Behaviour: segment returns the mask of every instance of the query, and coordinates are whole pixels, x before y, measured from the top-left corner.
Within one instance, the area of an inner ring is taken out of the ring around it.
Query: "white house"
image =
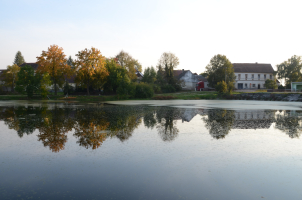
[[[275,80],[274,72],[275,72],[271,64],[250,63],[233,63],[234,71],[236,77],[235,88],[238,89],[265,89],[265,88],[264,84],[267,79]]]
[[[174,76],[176,78],[181,81],[182,85],[181,85],[183,90],[195,90],[196,84],[200,81],[204,81],[205,88],[208,88],[208,83],[206,78],[200,75],[195,74],[197,73],[193,73],[189,70],[185,70],[184,69],[180,70],[173,70]]]

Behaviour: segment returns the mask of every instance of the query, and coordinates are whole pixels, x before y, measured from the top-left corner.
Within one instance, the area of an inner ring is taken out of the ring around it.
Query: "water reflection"
[[[33,133],[37,130],[37,140],[47,147],[53,152],[58,152],[63,150],[68,139],[67,133],[73,130],[73,135],[77,140],[78,145],[87,149],[98,149],[108,137],[113,137],[117,138],[122,142],[130,139],[133,133],[142,123],[147,128],[156,130],[160,138],[164,141],[174,141],[180,133],[177,123],[185,122],[189,122],[196,116],[201,116],[201,126],[205,126],[211,136],[216,139],[223,139],[230,133],[232,129],[267,129],[273,126],[274,128],[282,131],[292,138],[299,138],[302,130],[302,113],[298,111],[257,110],[242,110],[238,111],[221,109],[189,109],[166,107],[130,106],[97,105],[99,104],[81,106],[66,106],[58,104],[59,105],[37,106],[0,107],[1,111],[0,118],[9,129],[14,129],[20,138]]]

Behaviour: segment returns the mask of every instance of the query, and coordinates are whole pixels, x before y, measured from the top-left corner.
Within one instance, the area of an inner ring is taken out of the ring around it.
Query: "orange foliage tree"
[[[75,62],[75,64],[77,72],[76,81],[80,86],[88,88],[87,89],[87,93],[89,96],[89,87],[92,86],[98,89],[102,87],[105,83],[106,79],[109,74],[106,68],[105,67],[105,57],[101,55],[101,53],[98,49],[91,47],[93,48],[89,49],[85,48],[84,50],[80,51],[75,55],[78,57]]]
[[[67,60],[66,56],[63,51],[63,48],[59,47],[57,46],[59,45],[51,45],[48,49],[48,51],[42,51],[42,52],[41,56],[37,57],[37,61],[38,67],[37,72],[42,74],[47,73],[49,74],[53,82],[55,91],[55,95],[57,95],[57,86],[62,87],[63,84],[66,76],[69,77],[72,75],[72,71],[71,67],[67,64]]]

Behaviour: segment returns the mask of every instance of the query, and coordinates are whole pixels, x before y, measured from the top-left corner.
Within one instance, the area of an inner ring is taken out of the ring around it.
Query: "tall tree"
[[[166,52],[162,54],[160,60],[159,58],[158,66],[159,66],[165,71],[165,75],[169,83],[174,77],[173,70],[175,70],[179,64],[179,60],[178,57],[174,56],[176,55],[172,53],[168,53]]]
[[[128,80],[127,70],[118,64],[116,63],[116,59],[106,59],[106,64],[105,66],[109,74],[109,75],[107,78],[107,80],[104,86],[105,91],[109,93],[116,93],[117,89],[123,80],[127,79]]]
[[[41,56],[37,57],[37,61],[38,67],[37,72],[41,74],[48,73],[51,78],[54,85],[55,93],[56,96],[57,94],[57,86],[61,87],[64,83],[66,75],[69,78],[72,74],[71,66],[68,65],[67,62],[66,56],[63,51],[63,48],[59,47],[57,46],[59,45],[51,45],[48,49],[48,51],[42,51],[42,52]]]
[[[283,79],[285,80],[285,84],[288,89],[291,87],[291,82],[301,82],[302,80],[301,69],[302,71],[302,61],[301,56],[298,56],[294,55],[289,59],[278,65],[277,66],[277,74],[278,78]]]
[[[164,92],[172,92],[181,90],[181,82],[177,79],[174,76],[174,71],[177,67],[179,65],[179,61],[178,57],[174,54],[169,52],[166,52],[162,54],[160,59],[159,59],[157,67],[158,69],[157,77],[158,83],[162,83],[161,87]]]
[[[209,64],[206,67],[206,72],[208,75],[207,79],[211,87],[215,87],[218,82],[220,82],[225,81],[228,86],[228,91],[230,87],[231,89],[236,77],[234,73],[234,69],[232,64],[231,63],[225,55],[217,54],[219,55],[216,55],[211,59]]]
[[[13,64],[15,65],[7,66],[7,75],[10,77],[11,81],[11,91],[14,92],[14,90],[18,76],[17,75],[20,70],[20,68],[17,64]]]
[[[16,90],[20,93],[29,95],[28,96],[28,97],[32,97],[35,92],[39,91],[41,76],[40,78],[39,74],[35,74],[33,68],[30,66],[26,65],[21,68],[18,74],[18,80],[16,83]]]
[[[76,81],[80,86],[88,88],[87,89],[87,93],[89,96],[89,87],[92,86],[96,86],[97,84],[97,88],[101,87],[106,81],[106,79],[109,74],[106,68],[105,67],[105,58],[98,49],[97,49],[93,47],[90,49],[85,48],[84,50],[80,51],[75,55],[78,57],[75,62],[75,67],[76,65],[77,71]]]
[[[25,63],[24,57],[23,57],[21,52],[19,51],[18,51],[15,56],[15,58],[13,64],[15,64],[19,66],[24,63]]]
[[[72,68],[74,68],[74,61],[70,55],[67,60],[67,64]]]
[[[141,64],[128,53],[122,50],[117,56],[116,54],[117,63],[121,65],[121,66],[127,70],[127,74],[130,79],[132,80],[136,80],[137,78],[136,74],[136,70],[142,72],[142,68]]]
[[[153,66],[146,68],[144,72],[144,77],[143,75],[142,81],[147,83],[152,84],[156,81],[156,71]]]

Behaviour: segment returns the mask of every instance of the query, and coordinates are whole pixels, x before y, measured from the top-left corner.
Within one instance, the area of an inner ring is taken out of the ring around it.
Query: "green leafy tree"
[[[126,80],[130,80],[127,74],[127,70],[116,62],[116,59],[106,59],[106,63],[105,66],[109,74],[109,75],[107,78],[107,80],[104,86],[105,92],[110,93],[116,93],[119,86],[121,82],[122,81],[128,79]]]
[[[146,68],[144,72],[143,79],[142,77],[142,82],[148,83],[151,84],[155,84],[153,83],[157,80],[156,79],[157,74],[155,69],[152,65],[151,67]]]
[[[43,74],[43,75],[40,82],[40,90],[41,96],[45,98],[49,93],[49,87],[52,85],[52,81],[50,75],[47,73]],[[38,74],[37,76],[39,76]]]
[[[235,81],[236,75],[235,77],[233,66],[230,61],[229,61],[225,55],[217,54],[219,55],[215,55],[210,61],[206,68],[206,72],[208,75],[207,79],[210,87],[214,87],[216,86],[218,82],[225,81],[228,86],[230,86],[229,82],[233,84]]]
[[[39,75],[35,75],[34,70],[31,66],[26,65],[21,68],[18,74],[18,80],[16,83],[16,91],[20,92],[19,93],[26,94],[29,96],[27,97],[32,97],[34,93],[38,91],[40,86],[40,79]]]
[[[285,81],[286,88],[289,89],[291,88],[291,82],[301,82],[302,80],[301,72],[302,68],[302,63],[301,56],[298,56],[294,55],[289,59],[278,65],[277,66],[277,75],[279,79],[284,79]]]
[[[269,89],[276,89],[278,87],[276,81],[277,80],[273,80],[267,79],[265,82],[265,87]]]
[[[67,65],[68,65],[72,68],[74,68],[74,61],[70,55],[67,60]]]
[[[15,56],[13,64],[20,66],[21,64],[25,63],[24,57],[23,57],[21,52],[19,51],[18,51]]]

